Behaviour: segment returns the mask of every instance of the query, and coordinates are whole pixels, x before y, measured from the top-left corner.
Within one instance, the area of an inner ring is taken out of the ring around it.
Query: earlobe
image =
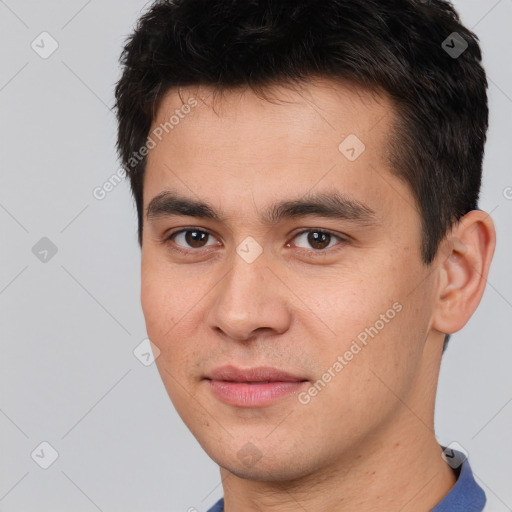
[[[448,334],[456,332],[464,326],[476,309],[483,295],[496,242],[495,228],[492,220],[488,214],[479,210],[474,210],[465,215],[451,230],[443,242],[438,253],[441,276],[432,327],[441,332]]]

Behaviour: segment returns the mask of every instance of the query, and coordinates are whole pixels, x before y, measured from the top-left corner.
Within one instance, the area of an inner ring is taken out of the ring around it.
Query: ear
[[[433,328],[443,333],[450,334],[460,330],[467,322],[478,306],[484,293],[491,261],[493,256],[496,242],[496,235],[493,221],[488,213],[478,210],[473,210],[463,217],[451,230],[442,243],[438,255],[440,272],[439,287],[437,291],[437,300],[432,323]]]

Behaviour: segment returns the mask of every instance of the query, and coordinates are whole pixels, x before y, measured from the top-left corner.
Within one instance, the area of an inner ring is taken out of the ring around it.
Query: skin
[[[214,98],[209,87],[190,87],[169,91],[158,108],[152,131],[192,97],[199,102],[149,153],[144,184],[144,209],[163,190],[173,190],[192,199],[205,201],[224,216],[223,222],[181,215],[144,218],[141,278],[141,301],[149,337],[161,352],[155,363],[178,414],[210,457],[221,467],[226,511],[289,512],[303,509],[312,512],[396,510],[429,511],[447,494],[457,479],[443,459],[433,431],[434,404],[444,336],[464,327],[482,297],[495,243],[493,221],[482,211],[472,211],[450,230],[431,266],[421,262],[421,220],[409,187],[393,175],[387,159],[387,139],[396,113],[387,98],[327,80],[315,80],[294,89],[282,86],[269,89],[272,101],[260,98],[249,89],[230,90]],[[213,395],[204,376],[214,368],[227,364],[243,368],[271,365],[315,382],[347,351],[358,334],[378,320],[397,302],[403,307],[307,405],[299,402],[297,393],[281,398],[270,406],[257,408],[226,405]],[[259,217],[272,203],[332,190],[365,204],[375,213],[371,224],[314,216],[290,218],[269,227]],[[356,134],[367,148],[355,161],[349,161],[337,147],[350,134]],[[235,248],[250,235],[264,250],[251,264],[238,255]],[[191,246],[183,234],[165,242],[171,232],[194,227],[210,234],[201,242]],[[324,229],[349,238],[344,242],[334,236],[319,249],[307,242],[309,233]],[[238,456],[246,450],[256,455],[250,463]],[[172,248],[188,249],[190,254],[181,254]]]

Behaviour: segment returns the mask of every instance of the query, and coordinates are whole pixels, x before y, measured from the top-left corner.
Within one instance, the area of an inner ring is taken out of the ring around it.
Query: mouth
[[[231,365],[216,368],[206,375],[205,378],[210,380],[234,382],[245,383],[258,383],[281,382],[298,382],[307,380],[305,378],[277,368],[269,367],[256,367],[244,369],[238,368]]]
[[[240,369],[233,366],[224,366],[215,369],[204,378],[207,382],[211,391],[215,397],[223,402],[236,407],[254,408],[268,406],[287,396],[298,392],[309,381],[304,378],[276,368],[268,367],[260,367],[244,369]]]

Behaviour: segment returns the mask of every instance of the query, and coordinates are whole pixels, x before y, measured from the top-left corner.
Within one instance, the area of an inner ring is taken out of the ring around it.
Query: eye
[[[195,228],[188,228],[176,231],[170,234],[164,241],[166,244],[172,242],[172,249],[185,254],[215,245],[219,245],[218,242],[208,245],[207,242],[212,235],[207,231]],[[344,237],[327,230],[312,229],[302,231],[294,236],[292,240],[302,240],[302,242],[308,244],[312,249],[308,248],[298,247],[301,251],[310,254],[325,254],[325,251],[336,245],[336,240],[342,244],[348,242],[348,239]],[[296,242],[292,245],[296,246]],[[286,247],[290,247],[289,243]]]
[[[301,240],[314,249],[312,250],[306,247],[307,253],[322,252],[337,244],[336,243],[330,244],[336,241],[336,239],[342,242],[348,242],[347,239],[332,232],[326,230],[312,229],[305,230],[295,235],[294,240]]]
[[[177,250],[183,252],[188,252],[191,250],[207,247],[206,243],[211,235],[207,232],[199,229],[190,228],[177,231],[168,236],[165,241],[168,242],[173,241],[178,246]]]

